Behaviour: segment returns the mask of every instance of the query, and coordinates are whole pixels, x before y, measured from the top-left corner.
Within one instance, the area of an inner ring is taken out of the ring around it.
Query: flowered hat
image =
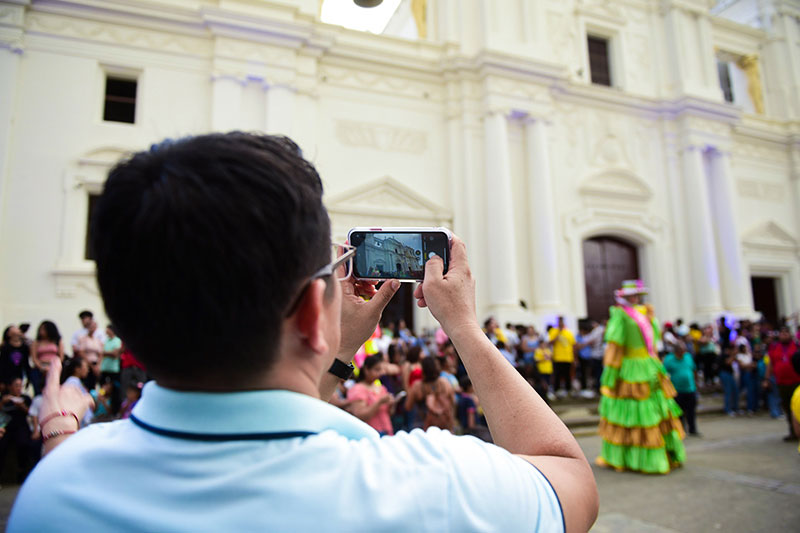
[[[647,294],[649,291],[644,285],[643,281],[639,279],[633,280],[626,280],[622,282],[622,288],[614,292],[619,296],[625,296],[641,294]]]

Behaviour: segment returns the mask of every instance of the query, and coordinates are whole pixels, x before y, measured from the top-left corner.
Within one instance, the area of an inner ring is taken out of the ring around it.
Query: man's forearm
[[[472,381],[476,394],[480,398],[493,439],[496,444],[515,454],[584,458],[583,454],[569,430],[533,389],[506,360],[479,329],[455,331],[451,337]]]

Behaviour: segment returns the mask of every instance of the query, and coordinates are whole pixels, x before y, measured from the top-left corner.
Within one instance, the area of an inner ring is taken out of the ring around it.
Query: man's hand
[[[338,355],[340,359],[349,361],[356,352],[370,337],[375,330],[381,317],[383,310],[400,287],[400,283],[396,280],[385,281],[379,290],[375,289],[376,281],[362,281],[351,278],[341,282],[343,291],[341,319],[341,343]]]
[[[458,237],[453,236],[451,245],[450,264],[447,274],[443,274],[443,261],[438,255],[426,261],[424,280],[416,289],[414,295],[417,299],[417,306],[422,307],[428,307],[433,315],[442,326],[445,332],[451,337],[463,328],[470,328],[479,327],[477,320],[475,308],[475,283],[468,264],[465,244]]]

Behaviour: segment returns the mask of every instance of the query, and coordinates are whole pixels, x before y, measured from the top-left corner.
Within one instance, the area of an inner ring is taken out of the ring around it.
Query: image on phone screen
[[[350,243],[357,248],[354,263],[354,274],[356,278],[379,279],[422,280],[424,275],[424,264],[431,256],[438,255],[445,260],[446,270],[449,248],[449,237],[442,232],[368,232],[351,232]]]

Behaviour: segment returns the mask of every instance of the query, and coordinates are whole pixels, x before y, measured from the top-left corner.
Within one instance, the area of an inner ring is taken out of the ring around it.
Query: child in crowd
[[[120,416],[121,419],[125,419],[129,418],[133,409],[141,396],[141,393],[143,385],[141,382],[133,382],[128,385],[126,393],[126,398],[121,407]]]
[[[479,403],[478,399],[475,395],[470,378],[466,374],[460,378],[459,383],[462,391],[459,397],[457,405],[457,415],[463,434],[475,436],[487,442],[492,442],[490,434],[486,425],[485,418],[479,413]]]
[[[99,422],[102,421],[107,421],[111,419],[113,415],[112,404],[112,400],[114,388],[113,382],[111,378],[107,377],[99,389],[93,389],[90,393],[95,403],[94,420]]]

